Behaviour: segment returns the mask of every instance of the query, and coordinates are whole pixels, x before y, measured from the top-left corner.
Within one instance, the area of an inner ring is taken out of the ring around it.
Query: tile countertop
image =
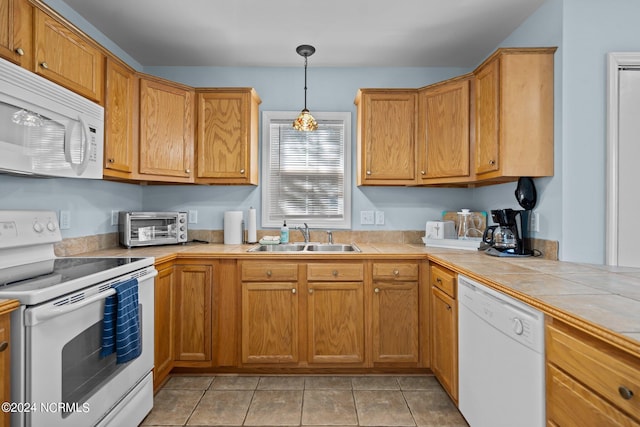
[[[522,258],[498,258],[474,251],[436,248],[410,244],[374,243],[356,243],[363,252],[357,253],[295,253],[295,257],[301,259],[330,259],[338,257],[342,259],[393,259],[402,258],[421,259],[425,257],[525,302],[555,317],[602,338],[619,347],[631,351],[640,357],[640,269],[544,260],[532,257]],[[249,259],[291,259],[292,252],[247,253],[253,245],[193,244],[179,246],[161,246],[129,249],[117,248],[81,254],[81,256],[153,256],[157,262],[169,261],[178,257],[201,258],[207,257]]]

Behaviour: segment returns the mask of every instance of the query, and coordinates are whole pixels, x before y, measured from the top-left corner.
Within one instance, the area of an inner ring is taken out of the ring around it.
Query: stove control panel
[[[59,229],[57,216],[55,211],[29,211],[7,210],[0,210],[0,249],[18,247],[55,243],[62,240],[61,234]]]

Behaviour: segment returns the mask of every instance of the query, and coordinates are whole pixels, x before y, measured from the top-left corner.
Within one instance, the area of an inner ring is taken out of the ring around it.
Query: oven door
[[[83,427],[95,425],[117,405],[121,405],[123,400],[153,368],[153,353],[154,289],[153,274],[139,281],[139,308],[142,336],[142,353],[138,358],[123,364],[116,364],[115,354],[102,358],[100,357],[104,303],[106,297],[115,293],[111,286],[114,281],[92,287],[25,310],[26,338],[26,358],[25,401],[31,406],[25,414],[25,426],[74,426]],[[150,406],[143,410],[139,422],[151,410]]]

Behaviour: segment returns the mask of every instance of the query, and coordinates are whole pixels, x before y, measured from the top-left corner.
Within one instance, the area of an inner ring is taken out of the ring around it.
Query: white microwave
[[[99,105],[38,75],[0,58],[0,172],[16,174],[58,177],[102,179],[103,165],[104,108]]]

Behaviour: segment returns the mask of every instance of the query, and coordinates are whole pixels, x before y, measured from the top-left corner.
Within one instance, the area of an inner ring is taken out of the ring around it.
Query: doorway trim
[[[607,98],[606,139],[607,149],[606,172],[606,231],[605,235],[606,265],[618,266],[618,194],[619,182],[618,178],[619,132],[618,126],[619,120],[619,70],[623,68],[640,68],[640,52],[611,52],[607,54],[608,62],[607,89]]]

